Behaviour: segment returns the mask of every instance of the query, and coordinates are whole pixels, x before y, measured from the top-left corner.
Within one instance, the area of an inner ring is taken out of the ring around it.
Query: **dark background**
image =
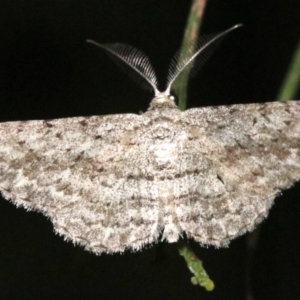
[[[19,208],[0,198],[0,299],[213,299],[300,299],[300,185],[298,184],[277,198],[269,216],[252,235],[248,234],[233,241],[228,249],[202,248],[191,241],[192,247],[202,260],[217,287],[210,294],[200,287],[190,285],[190,274],[182,257],[178,255],[175,245],[162,243],[135,253],[96,256],[54,234],[51,222],[40,214]],[[180,44],[191,1],[152,0],[136,1],[119,0],[111,1],[64,0],[6,1],[0,0],[0,121],[6,121],[134,112],[145,111],[153,95],[141,89],[121,72],[100,49],[84,42],[87,38],[102,42],[123,42],[141,49],[149,56],[163,84],[170,59]],[[210,0],[207,8],[202,29],[203,34],[224,30],[240,22],[245,26],[230,34],[190,85],[188,107],[226,104],[271,101],[275,99],[300,35],[300,2],[296,0],[275,1],[271,0],[226,0],[214,1]],[[249,246],[256,237],[257,241],[253,254]]]

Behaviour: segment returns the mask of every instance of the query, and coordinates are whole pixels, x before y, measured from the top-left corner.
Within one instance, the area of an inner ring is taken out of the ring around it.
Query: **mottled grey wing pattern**
[[[291,101],[286,103],[275,102],[271,103],[198,108],[182,112],[174,106],[157,107],[140,116],[135,114],[70,118],[50,121],[9,122],[0,124],[0,189],[4,197],[25,208],[38,210],[50,217],[58,233],[96,253],[123,251],[127,248],[140,249],[144,244],[156,241],[162,229],[164,238],[170,242],[177,241],[184,231],[191,237],[203,244],[225,246],[235,237],[251,229],[266,216],[275,197],[281,189],[287,188],[300,178],[300,103]]]
[[[300,101],[295,101],[283,102],[273,102],[269,103],[198,108],[188,110],[183,113],[182,122],[188,124],[193,137],[187,148],[196,155],[200,153],[210,161],[208,168],[214,170],[209,175],[205,175],[201,184],[197,184],[198,180],[195,176],[196,169],[190,175],[190,194],[176,200],[178,220],[181,227],[187,234],[203,244],[226,245],[232,239],[254,228],[267,214],[269,209],[280,190],[288,188],[296,181],[300,179]]]
[[[132,114],[127,115],[97,116],[86,118],[82,117],[44,121],[10,122],[0,124],[0,189],[4,197],[28,209],[39,210],[51,218],[57,232],[97,253],[106,252],[123,251],[127,246],[137,250],[143,244],[153,242],[158,236],[158,210],[157,203],[153,201],[145,201],[151,194],[151,187],[146,180],[135,180],[139,175],[134,167],[140,165],[145,158],[130,142],[131,136],[143,126],[145,121],[144,117]]]

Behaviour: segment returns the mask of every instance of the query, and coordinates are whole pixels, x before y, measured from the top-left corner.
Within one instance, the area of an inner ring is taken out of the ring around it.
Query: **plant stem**
[[[300,81],[300,39],[296,50],[292,59],[288,70],[285,78],[281,87],[280,91],[278,95],[278,100],[281,101],[286,101],[294,98],[298,90]]]
[[[199,35],[201,22],[207,0],[193,0],[188,19],[182,43],[178,62],[182,58],[186,56],[187,49],[192,52],[189,46],[195,44],[194,42],[197,41]],[[183,256],[186,262],[189,269],[194,275],[191,279],[192,284],[197,285],[203,286],[207,291],[212,291],[214,288],[214,283],[209,277],[204,268],[202,262],[187,245],[182,241],[178,247],[179,254]],[[178,96],[179,100],[178,106],[181,111],[186,110],[187,98],[187,92],[190,69],[186,70],[188,71],[182,73],[176,81],[173,87],[173,92]]]
[[[188,19],[182,43],[179,58],[179,62],[181,58],[186,56],[186,49],[192,50],[188,46],[192,45],[198,38],[202,18],[206,4],[207,0],[193,0]],[[187,93],[189,74],[189,70],[185,71],[187,72],[183,72],[176,81],[173,87],[173,92],[178,96],[179,100],[178,106],[180,110],[185,110],[187,102]]]
[[[178,249],[179,252],[184,258],[190,271],[195,275],[191,278],[191,283],[194,285],[199,285],[203,287],[208,291],[212,291],[214,288],[214,283],[209,277],[209,276],[203,267],[202,261],[198,258],[192,250],[187,244],[183,242],[179,244]]]

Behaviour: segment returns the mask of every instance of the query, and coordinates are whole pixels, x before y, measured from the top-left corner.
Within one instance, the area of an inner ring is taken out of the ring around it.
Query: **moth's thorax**
[[[174,101],[174,97],[170,95],[165,92],[162,93],[158,92],[151,102],[148,110],[162,109],[167,108],[177,108],[177,106]]]

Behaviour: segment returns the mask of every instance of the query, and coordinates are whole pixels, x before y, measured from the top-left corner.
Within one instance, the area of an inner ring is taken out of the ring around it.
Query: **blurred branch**
[[[207,0],[193,0],[186,27],[182,43],[179,58],[179,62],[181,58],[186,56],[186,49],[193,50],[187,46],[192,45],[198,38],[202,18],[206,4]],[[179,77],[174,84],[172,91],[178,96],[179,100],[178,106],[180,110],[185,110],[187,101],[187,91],[189,75],[189,70],[179,76]]]
[[[178,249],[179,253],[183,256],[186,262],[189,269],[194,276],[190,278],[193,285],[199,285],[203,287],[208,291],[212,291],[214,288],[214,282],[211,280],[203,267],[202,261],[198,258],[188,245],[183,242],[179,244]]]
[[[278,95],[278,100],[281,101],[285,101],[290,100],[294,98],[298,90],[300,81],[300,39],[298,45],[291,62],[285,78],[281,87],[280,91]]]
[[[201,22],[207,0],[193,0],[188,19],[183,39],[179,56],[179,61],[186,56],[187,49],[192,52],[190,47],[189,46],[197,43],[193,43],[198,40],[200,29]],[[185,243],[181,242],[178,247],[178,251],[184,258],[186,262],[189,269],[194,275],[191,279],[192,284],[199,285],[203,287],[208,291],[212,291],[214,288],[214,283],[209,277],[204,268],[202,262],[194,253]],[[182,73],[176,81],[173,87],[173,92],[178,96],[179,100],[178,106],[180,110],[185,110],[187,101],[187,92],[190,69],[186,70],[188,71]]]

